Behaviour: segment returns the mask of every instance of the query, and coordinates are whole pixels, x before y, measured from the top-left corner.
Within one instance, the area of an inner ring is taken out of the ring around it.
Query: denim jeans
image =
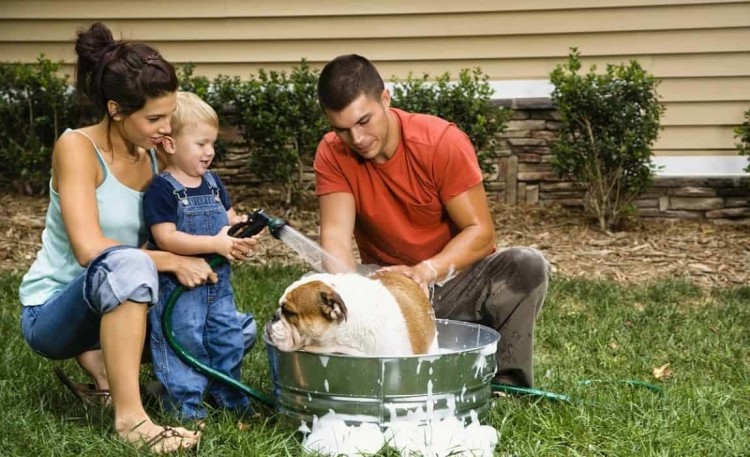
[[[87,269],[61,291],[41,305],[23,307],[21,321],[22,335],[33,350],[47,358],[54,359],[65,359],[74,357],[86,351],[99,348],[99,328],[102,315],[113,310],[122,303],[128,300],[148,304],[156,304],[158,292],[157,272],[153,261],[141,250],[125,246],[117,246],[107,249],[91,261]]]
[[[175,305],[171,317],[172,329],[179,344],[192,356],[214,369],[238,379],[247,338],[243,333],[243,324],[238,317],[230,280],[230,267],[228,263],[223,263],[214,269],[219,279],[217,283],[205,285],[184,291]],[[161,324],[165,305],[170,295],[179,284],[172,274],[161,274],[159,281],[159,302],[149,315],[151,333],[149,341],[155,374],[164,388],[162,401],[166,410],[188,420],[204,418],[207,414],[202,402],[206,392],[213,398],[219,407],[233,410],[240,414],[249,413],[249,401],[245,394],[220,382],[213,382],[206,376],[183,362],[167,343]],[[194,235],[214,235],[227,224],[226,210],[214,193],[188,197],[179,183],[167,174],[167,179],[172,183],[178,203],[177,230]],[[211,176],[207,174],[205,178],[213,189]]]
[[[528,247],[514,247],[499,251],[483,259],[464,270],[441,286],[435,286],[431,297],[436,316],[440,318],[479,323],[495,329],[501,334],[495,358],[498,366],[497,375],[510,378],[518,385],[532,387],[534,383],[533,354],[535,323],[546,297],[550,274],[550,265],[541,252]]]

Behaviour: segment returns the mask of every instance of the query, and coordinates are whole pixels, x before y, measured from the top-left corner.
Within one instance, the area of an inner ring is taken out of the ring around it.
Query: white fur
[[[400,307],[392,293],[379,281],[353,273],[341,274],[320,273],[303,277],[288,287],[279,302],[283,302],[290,291],[306,283],[313,281],[320,281],[329,286],[341,297],[347,308],[347,319],[337,324],[332,324],[329,330],[323,335],[318,335],[318,340],[314,346],[307,346],[302,349],[318,352],[335,352],[353,355],[388,356],[413,355],[406,324]],[[283,317],[272,325],[269,334],[273,342],[281,342],[290,338],[292,330]],[[437,338],[434,339],[430,352],[437,351]]]

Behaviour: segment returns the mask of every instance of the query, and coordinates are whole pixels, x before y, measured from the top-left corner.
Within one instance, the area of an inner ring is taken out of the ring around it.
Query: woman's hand
[[[178,259],[174,273],[180,284],[187,288],[193,288],[206,283],[216,283],[218,280],[218,275],[212,269],[205,259],[199,257],[181,256],[177,256]]]

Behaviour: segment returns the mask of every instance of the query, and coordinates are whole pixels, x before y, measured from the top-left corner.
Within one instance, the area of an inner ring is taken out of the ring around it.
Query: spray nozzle
[[[282,228],[286,225],[285,221],[279,218],[274,218],[267,216],[262,209],[258,209],[249,214],[247,221],[238,223],[230,227],[228,234],[233,237],[238,238],[244,238],[251,237],[257,234],[267,226],[272,235],[278,239]]]

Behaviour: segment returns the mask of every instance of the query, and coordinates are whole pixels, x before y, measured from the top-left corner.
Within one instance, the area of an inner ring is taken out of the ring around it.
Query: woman
[[[98,390],[109,390],[114,410],[115,429],[123,441],[161,453],[195,447],[201,434],[182,428],[163,427],[152,422],[142,406],[139,384],[139,370],[146,332],[147,309],[158,300],[158,271],[173,273],[183,286],[192,287],[218,279],[205,260],[158,251],[140,250],[147,235],[141,212],[142,193],[158,169],[154,149],[170,131],[170,118],[175,109],[178,84],[174,69],[157,51],[143,43],[115,41],[108,28],[97,22],[85,31],[79,31],[76,42],[77,64],[77,88],[101,114],[102,120],[96,125],[66,132],[59,138],[53,152],[50,197],[42,248],[19,288],[23,309],[21,322],[24,338],[35,351],[50,359],[75,358],[93,379]]]

